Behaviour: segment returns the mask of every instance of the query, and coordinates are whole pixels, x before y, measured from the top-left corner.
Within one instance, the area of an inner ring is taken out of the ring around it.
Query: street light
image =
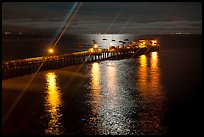
[[[51,54],[55,53],[54,52],[54,49],[50,48],[48,50],[49,55],[48,53],[48,58],[51,58]]]
[[[51,54],[55,51],[51,48],[48,49],[49,54]]]
[[[94,48],[98,48],[98,44],[93,44],[93,46]]]

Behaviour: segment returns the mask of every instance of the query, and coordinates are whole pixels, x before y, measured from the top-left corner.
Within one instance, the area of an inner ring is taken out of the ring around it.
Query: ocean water
[[[161,36],[153,36],[160,41],[160,51],[154,52],[129,59],[115,60],[109,60],[78,65],[38,73],[35,77],[31,74],[2,81],[2,127],[3,134],[48,135],[54,135],[58,134],[69,135],[133,135],[195,135],[202,132],[199,124],[202,122],[201,102],[202,92],[202,42],[201,35],[163,35]],[[105,36],[107,40],[102,40],[104,36],[91,35],[85,35],[79,39],[88,46],[94,38],[103,47],[114,39],[118,41],[126,39],[130,41],[136,38],[132,35],[123,35],[116,37],[116,35],[109,35]],[[21,57],[27,57],[23,53]],[[2,53],[6,57],[7,53]],[[143,36],[144,39],[149,36]]]

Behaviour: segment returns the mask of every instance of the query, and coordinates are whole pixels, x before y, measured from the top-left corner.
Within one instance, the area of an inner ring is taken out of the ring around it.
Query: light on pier
[[[55,51],[51,48],[49,49],[48,50],[49,54],[51,54]]]
[[[95,47],[93,48],[98,48],[98,45],[96,44],[92,45]]]

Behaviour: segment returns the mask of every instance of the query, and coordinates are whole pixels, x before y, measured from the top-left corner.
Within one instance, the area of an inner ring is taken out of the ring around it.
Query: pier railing
[[[149,52],[154,51],[158,49],[158,47],[153,47],[149,48],[145,47],[147,48],[128,48],[130,49],[124,48],[113,49],[111,50],[105,49],[98,51],[91,51],[93,52],[85,51],[72,53],[68,54],[51,56],[40,57],[23,59],[10,61],[6,62],[2,62],[2,79],[6,79],[10,78],[24,75],[33,73],[39,71],[43,71],[52,69],[56,69],[68,66],[85,63],[109,59],[118,59],[134,57],[138,55],[145,54]]]

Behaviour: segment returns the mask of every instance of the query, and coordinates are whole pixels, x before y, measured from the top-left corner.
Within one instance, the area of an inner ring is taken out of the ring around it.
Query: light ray
[[[115,22],[118,18],[120,14],[121,9],[119,9],[119,10],[112,21],[108,28],[105,30],[105,34],[111,30],[109,29],[111,29],[113,24],[115,24]]]
[[[125,30],[125,29],[128,25],[130,21],[130,19],[133,17],[129,16],[128,19],[125,24],[121,29],[119,32],[120,35],[122,31]]]
[[[52,39],[51,43],[53,46],[53,44],[56,40],[58,36],[59,36],[67,22],[69,17],[70,17],[70,13],[73,12],[73,8],[75,7],[75,2],[74,4],[71,9],[70,9],[68,13],[65,17],[63,22],[57,32],[57,33],[53,39]]]
[[[21,93],[12,106],[9,110],[7,116],[6,114],[4,120],[3,118],[3,123],[4,123],[12,112],[15,107],[18,103],[21,98],[24,94],[25,92],[28,88],[32,82],[33,80],[36,76],[39,71],[43,65],[45,61],[44,59],[43,61],[38,68],[37,71],[36,71],[28,82],[27,84]],[[68,14],[67,18],[68,18],[64,28],[59,36],[55,42],[53,46],[53,50],[54,48],[64,33],[70,24],[71,19],[73,18],[76,13],[76,11],[78,11],[80,4],[79,2],[76,2],[72,8],[70,13]],[[50,53],[47,53],[47,57],[49,54]]]
[[[53,49],[55,47],[65,32],[69,26],[73,17],[75,16],[80,6],[80,3],[78,2],[76,2],[72,8],[70,13],[68,14],[66,23],[62,31],[59,36],[55,41],[53,45]]]

